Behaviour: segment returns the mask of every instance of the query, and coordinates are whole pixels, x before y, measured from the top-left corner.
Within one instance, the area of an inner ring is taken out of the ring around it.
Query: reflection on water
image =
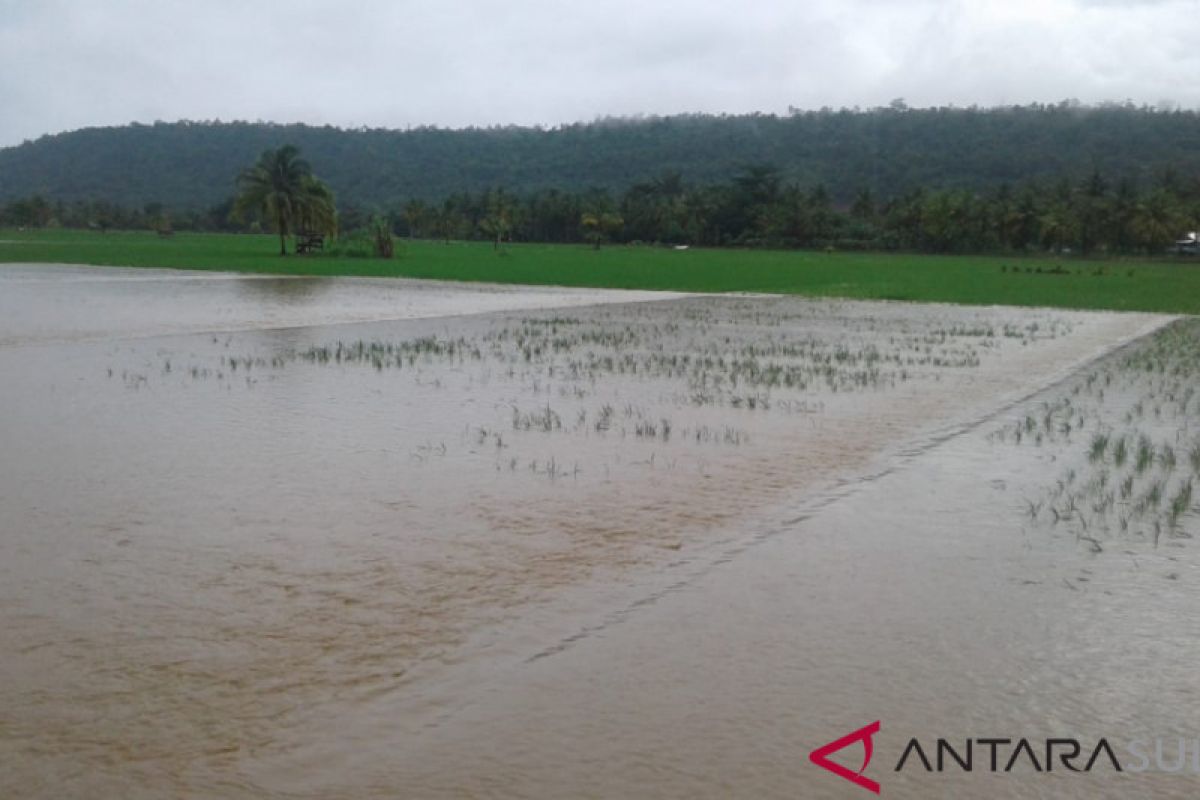
[[[842,796],[809,773],[806,751],[879,716],[888,730],[979,735],[1016,726],[1174,723],[1171,711],[1194,686],[1181,672],[1193,654],[1177,629],[1173,661],[1163,631],[1193,598],[1184,580],[1146,617],[1147,579],[1167,552],[1142,543],[1135,574],[1121,558],[1094,565],[1076,537],[1046,535],[1021,519],[1022,503],[1051,475],[1050,452],[989,442],[978,423],[1116,344],[1162,323],[1160,317],[751,298],[673,298],[612,292],[484,289],[415,282],[197,277],[155,272],[32,267],[0,269],[0,411],[0,759],[0,795],[17,797],[210,795],[421,796],[796,796]],[[1098,617],[1148,624],[1165,691],[1148,701],[1139,652]],[[1103,683],[1105,668],[1132,670],[1119,684]]]
[[[113,339],[201,331],[230,331],[396,319],[428,318],[495,311],[570,306],[620,299],[624,301],[669,298],[669,293],[627,292],[477,285],[457,286],[428,281],[272,276],[156,270],[7,264],[0,266],[0,345]]]
[[[311,307],[320,304],[325,294],[337,292],[339,282],[335,279],[320,277],[288,278],[260,278],[254,279],[243,279],[236,282],[237,291],[250,303],[263,306],[279,305],[290,306],[302,305]],[[343,304],[350,301],[343,299]]]

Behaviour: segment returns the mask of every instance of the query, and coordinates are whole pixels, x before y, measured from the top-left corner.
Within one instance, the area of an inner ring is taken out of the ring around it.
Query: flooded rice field
[[[425,282],[241,277],[89,268],[0,266],[0,797],[855,797],[864,790],[810,762],[809,751],[880,719],[867,770],[889,796],[1193,797],[1200,770],[1048,770],[1024,757],[1000,770],[895,768],[907,742],[985,738],[1078,738],[1087,754],[1105,737],[1125,764],[1130,739],[1162,740],[1200,762],[1197,523],[1200,473],[1200,323],[1150,315],[437,284]]]

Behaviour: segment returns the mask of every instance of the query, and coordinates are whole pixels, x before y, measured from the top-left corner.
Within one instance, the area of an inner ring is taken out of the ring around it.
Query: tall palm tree
[[[404,206],[404,216],[407,222],[409,237],[411,239],[415,238],[418,232],[424,235],[426,223],[428,222],[430,211],[423,201],[413,199]]]
[[[242,171],[236,178],[240,191],[235,204],[236,214],[243,215],[248,211],[257,211],[273,224],[280,236],[280,256],[286,255],[286,236],[296,227],[313,226],[323,232],[333,233],[336,229],[336,214],[333,204],[333,197],[327,186],[313,177],[310,164],[300,157],[298,149],[292,145],[284,145],[278,149],[264,151],[255,165]]]
[[[1143,248],[1148,252],[1160,252],[1177,238],[1186,220],[1176,196],[1170,190],[1158,188],[1149,192],[1137,206],[1133,223],[1135,232]]]
[[[337,235],[338,221],[334,196],[332,191],[325,183],[310,175],[305,178],[299,206],[298,227],[300,231]]]

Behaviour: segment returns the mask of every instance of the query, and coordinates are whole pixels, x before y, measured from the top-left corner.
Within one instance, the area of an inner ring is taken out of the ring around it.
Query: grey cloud
[[[1200,102],[1200,52],[1184,19],[1195,19],[1196,2],[1103,2],[1099,0],[1010,0],[1002,3],[920,0],[823,0],[734,4],[702,0],[686,3],[626,0],[582,5],[546,0],[415,2],[295,0],[289,3],[46,0],[42,2],[0,2],[0,145],[76,127],[165,119],[254,119],[376,126],[560,123],[599,116],[643,113],[783,111],[789,106],[877,106],[902,96],[912,105],[1023,103],[1064,99],[1157,102],[1166,98],[1192,108]]]

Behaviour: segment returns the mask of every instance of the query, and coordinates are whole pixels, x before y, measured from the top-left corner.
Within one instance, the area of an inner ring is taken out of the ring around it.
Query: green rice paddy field
[[[714,292],[769,292],[831,297],[1189,313],[1200,313],[1200,262],[1195,259],[1127,260],[1040,256],[965,256],[716,249],[677,250],[647,246],[609,246],[597,251],[583,245],[515,244],[496,252],[489,242],[398,241],[396,259],[384,260],[315,255],[279,257],[278,238],[272,235],[180,234],[167,238],[144,232],[36,231],[0,231],[0,262],[36,262],[237,271],[277,274],[387,276],[506,283]]]

